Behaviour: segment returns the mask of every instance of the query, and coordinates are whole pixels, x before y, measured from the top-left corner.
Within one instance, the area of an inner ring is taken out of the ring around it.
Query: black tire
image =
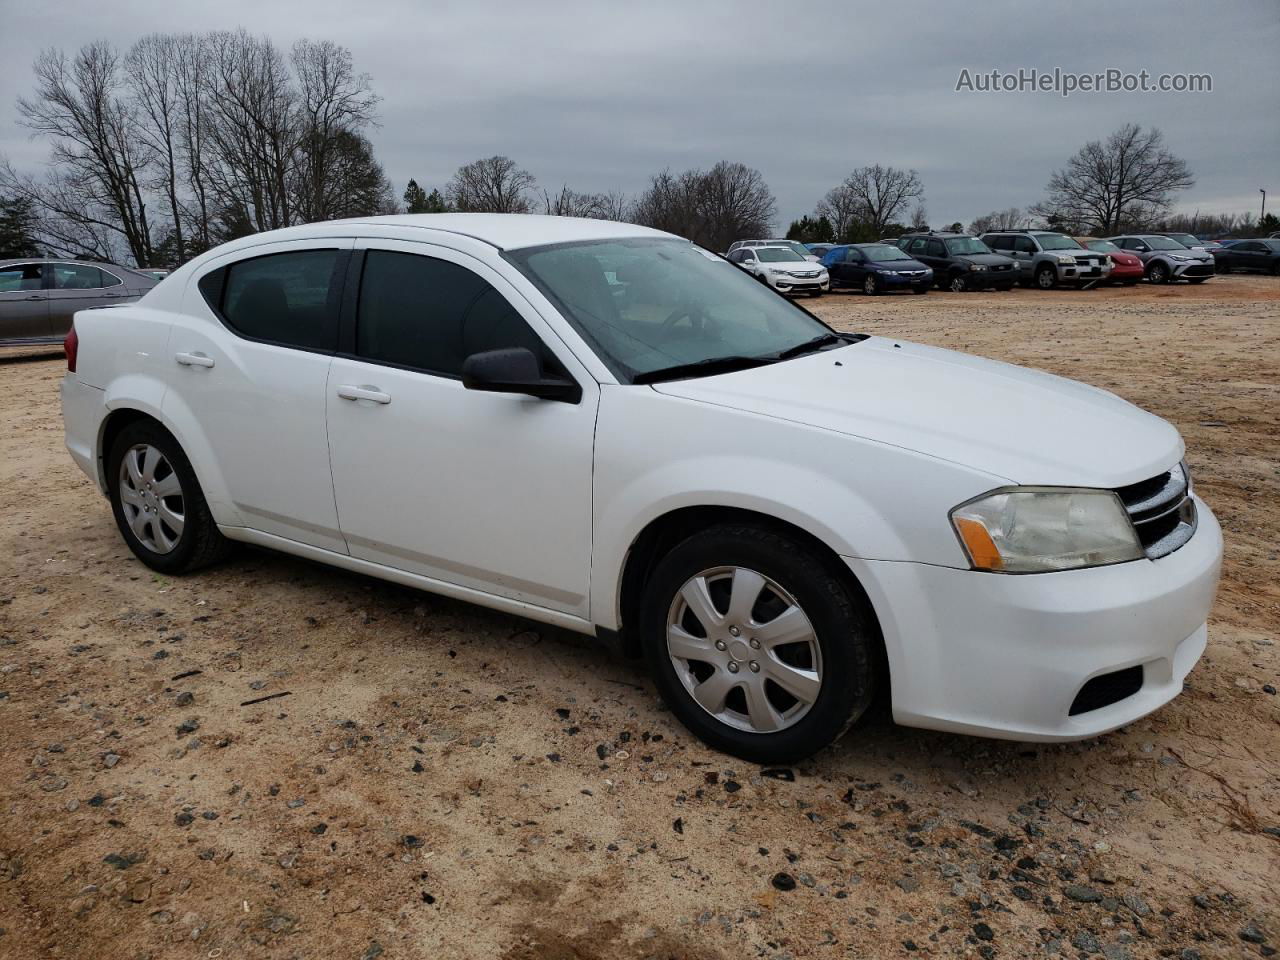
[[[1037,287],[1042,290],[1048,290],[1056,288],[1058,285],[1057,274],[1053,267],[1046,265],[1041,267],[1036,271],[1035,278]]]
[[[955,273],[949,277],[946,289],[953,293],[963,293],[969,291],[970,287],[968,280],[963,274]]]
[[[864,279],[862,286],[864,294],[872,296],[880,295],[881,291],[880,285],[874,274],[868,274]]]
[[[754,763],[781,764],[797,762],[834,742],[867,710],[875,693],[877,656],[880,646],[878,626],[865,598],[830,563],[814,555],[810,547],[782,531],[749,524],[725,524],[699,532],[676,546],[659,562],[645,588],[640,626],[643,647],[653,678],[667,706],[690,731],[712,747]],[[810,621],[820,650],[822,682],[813,704],[796,722],[777,732],[763,733],[737,729],[706,711],[683,685],[667,649],[667,620],[678,593],[689,580],[705,570],[737,566],[758,572],[788,592]]]
[[[1171,275],[1168,266],[1164,263],[1160,261],[1156,261],[1149,266],[1147,270],[1147,279],[1154,284],[1165,284],[1170,282]]]
[[[230,551],[231,543],[218,531],[190,462],[175,438],[156,421],[144,420],[128,424],[114,440],[106,461],[108,491],[114,517],[123,538],[135,555],[148,567],[166,574],[181,574],[194,571],[223,559]],[[126,517],[120,482],[121,469],[126,454],[137,445],[148,445],[161,453],[180,483],[180,499],[184,520],[183,527],[174,546],[165,553],[148,548],[134,531]]]

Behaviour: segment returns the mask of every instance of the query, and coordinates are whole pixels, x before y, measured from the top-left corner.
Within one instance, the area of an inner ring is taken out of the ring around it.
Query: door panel
[[[348,357],[336,357],[329,372],[326,404],[334,485],[341,528],[352,555],[431,578],[579,616],[587,616],[591,540],[591,476],[598,386],[525,300],[497,272],[464,254],[425,244],[378,241],[378,250],[423,255],[448,261],[481,277],[527,325],[521,335],[534,335],[584,389],[578,404],[467,390],[457,378]],[[363,300],[379,295],[367,266],[359,318],[373,313]],[[434,324],[436,304],[426,303],[422,322]],[[378,336],[361,328],[356,341],[376,343]],[[457,339],[442,331],[439,340],[446,344]],[[457,300],[445,290],[440,302]]]
[[[53,334],[48,317],[48,297],[43,285],[47,264],[18,264],[0,269],[0,341],[51,338]]]
[[[195,281],[188,288],[184,313],[175,318],[168,346],[171,373],[164,405],[176,422],[190,421],[202,432],[217,470],[221,473],[229,508],[239,525],[346,554],[339,530],[331,480],[325,416],[325,392],[332,356],[312,343],[310,350],[251,339],[232,330],[214,314]],[[243,327],[263,337],[272,330],[257,325],[253,317],[278,318],[277,336],[298,341],[308,337],[317,324],[327,323],[320,311],[329,306],[335,346],[339,289],[333,275],[341,275],[350,238],[274,244],[253,248],[254,256],[230,255],[217,265],[237,264],[221,301]],[[313,258],[285,260],[278,255],[303,253],[319,250]]]

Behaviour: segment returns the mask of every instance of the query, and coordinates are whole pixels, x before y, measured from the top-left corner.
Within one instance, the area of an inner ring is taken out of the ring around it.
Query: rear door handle
[[[38,301],[46,299],[43,295],[31,295],[23,299],[30,301]]]
[[[341,398],[352,401],[365,400],[384,405],[391,403],[391,396],[370,385],[339,385],[337,389],[337,395]]]
[[[215,365],[214,360],[201,352],[180,352],[175,354],[175,359],[178,364],[186,366],[197,366],[210,368]]]

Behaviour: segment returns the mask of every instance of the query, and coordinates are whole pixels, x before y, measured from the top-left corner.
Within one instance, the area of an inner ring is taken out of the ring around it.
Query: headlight
[[[1019,487],[996,491],[954,508],[950,518],[975,570],[1005,573],[1031,573],[1099,566],[1139,559],[1145,555],[1118,495],[1106,490],[1043,487]]]
[[[1188,256],[1176,254],[1170,254],[1170,259],[1181,262],[1186,261],[1194,259]]]
[[[1059,264],[1070,265],[1074,265],[1076,261],[1075,257],[1071,255],[1058,255],[1057,260]]]
[[[969,271],[984,271],[989,269],[984,265],[973,264],[969,266]]]

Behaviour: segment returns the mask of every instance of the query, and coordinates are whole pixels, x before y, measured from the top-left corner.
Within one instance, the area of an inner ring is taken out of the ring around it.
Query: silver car
[[[59,342],[68,332],[75,312],[86,308],[135,301],[160,281],[135,270],[114,264],[60,259],[27,258],[0,261],[0,345],[21,345]]]
[[[1216,266],[1214,256],[1201,248],[1190,249],[1178,241],[1162,235],[1125,235],[1107,238],[1121,249],[1138,257],[1143,261],[1147,278],[1152,283],[1161,284],[1183,279],[1195,284],[1201,283],[1216,274]]]

